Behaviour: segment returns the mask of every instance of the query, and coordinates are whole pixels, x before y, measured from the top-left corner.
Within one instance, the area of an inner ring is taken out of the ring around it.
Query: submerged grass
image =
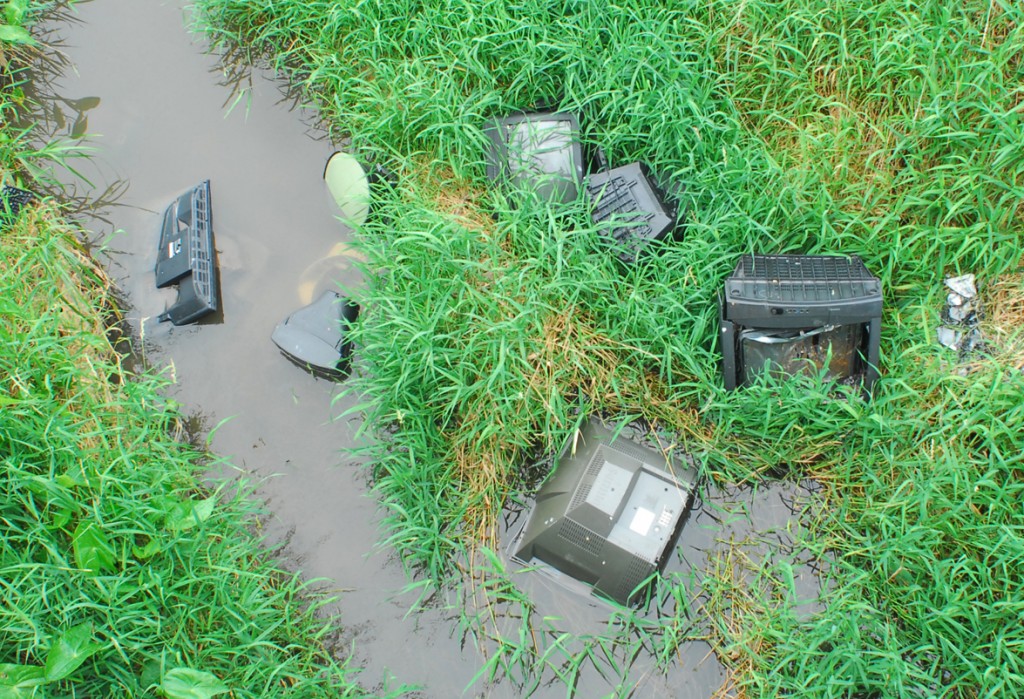
[[[633,660],[645,655],[667,670],[687,639],[709,636],[720,660],[734,672],[722,692],[732,696],[871,697],[998,697],[1024,694],[1024,377],[1020,369],[1020,283],[1024,221],[1024,9],[1005,0],[709,3],[423,0],[399,2],[200,0],[201,21],[217,42],[250,61],[264,56],[304,86],[336,133],[394,166],[400,181],[359,236],[369,271],[359,335],[368,426],[383,437],[373,454],[376,489],[391,514],[388,537],[426,588],[463,580],[480,602],[465,611],[465,627],[488,651],[481,678],[509,676],[529,691],[553,675],[572,690],[584,671],[602,673],[620,695],[634,687]],[[541,620],[495,556],[497,512],[522,484],[525,456],[556,449],[590,410],[650,421],[699,455],[712,482],[753,483],[783,472],[819,481],[822,501],[797,541],[823,566],[820,612],[797,614],[791,555],[751,556],[736,544],[711,557],[704,574],[664,581],[648,613],[615,612],[606,633],[574,638]],[[717,368],[715,294],[739,255],[750,252],[857,253],[883,282],[885,298],[881,377],[871,402],[841,399],[819,378],[780,383],[769,379],[734,394],[723,391]],[[614,164],[643,158],[683,188],[687,235],[626,270],[603,247],[584,210],[515,209],[483,182],[481,124],[488,115],[542,104],[578,112],[588,141],[603,146]],[[991,350],[964,365],[935,343],[944,276],[969,272],[979,277]]]
[[[103,272],[83,248],[81,232],[62,219],[59,205],[45,199],[0,222],[0,538],[0,698],[60,696],[97,697],[161,696],[180,699],[226,695],[237,697],[367,697],[355,682],[355,671],[334,660],[327,648],[337,630],[321,611],[327,600],[303,582],[273,566],[257,535],[260,512],[243,482],[210,491],[201,485],[208,454],[180,440],[182,414],[162,394],[164,378],[130,373],[113,347],[119,341],[115,295]],[[4,44],[0,144],[0,169],[5,183],[34,187],[27,174],[48,165],[42,158],[65,152],[60,145],[33,152],[27,130],[14,131],[7,119],[20,107],[15,55]],[[24,3],[8,2],[5,17],[10,23],[13,5],[24,10]]]

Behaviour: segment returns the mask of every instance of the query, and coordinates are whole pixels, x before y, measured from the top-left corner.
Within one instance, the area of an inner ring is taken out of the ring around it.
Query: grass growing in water
[[[112,291],[99,266],[85,253],[78,230],[63,221],[53,202],[43,202],[0,224],[0,575],[0,698],[60,696],[103,697],[163,696],[172,699],[202,699],[219,695],[239,697],[366,697],[355,681],[354,672],[334,661],[325,647],[336,630],[317,614],[325,600],[300,581],[271,565],[255,534],[259,513],[244,484],[210,493],[199,486],[207,455],[187,444],[181,436],[182,415],[161,394],[163,379],[130,374],[110,344],[120,339],[112,326],[117,317]],[[30,152],[27,131],[13,133],[6,120],[0,131],[0,169],[7,183],[44,164],[39,157],[66,152],[57,147]],[[1,113],[13,114],[18,75],[4,74]],[[12,70],[15,61],[5,45],[5,69]]]
[[[628,692],[630,655],[638,642],[667,666],[688,628],[690,586],[697,585],[720,659],[737,671],[726,690],[743,696],[1011,696],[1024,692],[1024,461],[1019,280],[1024,222],[1024,125],[1024,14],[1018,4],[994,1],[779,2],[639,3],[439,1],[393,3],[200,1],[204,21],[220,42],[269,58],[306,87],[338,134],[351,134],[357,149],[387,153],[402,182],[361,236],[370,272],[359,336],[371,426],[389,435],[375,455],[377,489],[392,514],[389,538],[428,584],[444,584],[458,565],[488,600],[515,605],[524,623],[506,634],[472,616],[467,628],[498,637],[483,676],[512,672],[528,687],[545,668],[573,687],[581,658],[603,657],[621,691]],[[680,603],[658,620],[628,615],[606,635],[580,640],[588,653],[563,652],[573,638],[542,643],[528,631],[530,603],[505,580],[493,550],[495,514],[518,483],[520,458],[533,447],[556,448],[571,431],[582,408],[647,419],[675,432],[702,457],[713,481],[753,483],[785,465],[794,477],[812,476],[824,486],[825,505],[798,542],[828,564],[821,613],[800,617],[786,556],[714,558],[706,578],[662,585]],[[833,400],[821,382],[763,383],[732,394],[723,391],[716,367],[714,295],[740,253],[857,253],[882,280],[886,294],[881,380],[872,403]],[[605,147],[615,164],[641,157],[686,187],[687,236],[636,267],[623,272],[603,254],[583,212],[511,211],[500,195],[484,191],[481,124],[492,113],[548,103],[580,113],[588,139]],[[933,342],[945,274],[977,273],[998,348],[961,377],[955,358]]]

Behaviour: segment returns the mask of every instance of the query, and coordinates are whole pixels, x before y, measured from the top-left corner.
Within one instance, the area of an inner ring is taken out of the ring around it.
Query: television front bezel
[[[567,204],[576,200],[585,189],[584,182],[584,155],[580,135],[580,126],[578,118],[570,112],[557,111],[515,113],[494,118],[484,131],[490,141],[486,166],[486,174],[489,180],[507,189],[512,189],[513,175],[509,161],[510,153],[510,135],[514,126],[527,122],[562,121],[570,123],[570,139],[569,146],[575,190],[570,196],[546,197],[549,202]],[[568,188],[553,186],[555,192]],[[543,173],[552,176],[558,176],[560,173]]]

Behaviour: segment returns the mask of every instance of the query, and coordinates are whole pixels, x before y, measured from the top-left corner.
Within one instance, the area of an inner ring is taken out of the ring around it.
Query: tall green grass
[[[553,672],[570,688],[589,658],[625,693],[631,685],[630,659],[646,654],[668,669],[680,642],[709,633],[720,660],[735,671],[724,692],[763,697],[1012,696],[1024,693],[1024,543],[1022,383],[1019,360],[1000,350],[973,362],[967,376],[934,340],[944,275],[974,272],[985,291],[1011,285],[1020,299],[1024,187],[1024,10],[1015,2],[892,0],[837,3],[807,0],[702,3],[424,0],[390,3],[201,0],[201,24],[217,42],[245,60],[267,59],[304,87],[338,135],[393,165],[400,180],[358,239],[368,256],[359,344],[368,424],[383,437],[372,456],[377,491],[391,514],[388,537],[423,585],[469,587],[465,625],[489,653],[481,677],[510,676],[528,690]],[[665,581],[648,613],[617,612],[607,633],[586,639],[545,632],[526,598],[508,582],[496,550],[495,514],[523,484],[520,468],[527,454],[556,449],[589,410],[646,420],[672,433],[701,458],[712,483],[750,483],[783,472],[820,481],[824,507],[809,517],[795,545],[811,551],[823,567],[823,610],[809,617],[797,614],[791,554],[749,555],[740,543],[711,558],[706,575]],[[723,391],[717,367],[715,294],[739,255],[750,252],[857,253],[883,282],[885,293],[881,378],[872,401],[840,400],[818,377],[788,383],[766,380],[734,394]],[[604,146],[614,164],[643,158],[684,188],[687,234],[629,270],[613,262],[582,210],[513,209],[483,181],[481,125],[487,115],[544,104],[579,112],[587,141]],[[1021,315],[991,308],[1010,334],[1019,334]],[[511,605],[511,627],[490,611]]]
[[[0,698],[165,696],[170,699],[200,699],[220,695],[240,697],[366,697],[351,671],[325,649],[338,631],[323,609],[328,600],[271,563],[258,535],[260,509],[244,482],[209,490],[201,485],[208,455],[184,440],[183,415],[163,396],[164,378],[128,372],[113,345],[121,342],[114,290],[83,245],[84,233],[62,219],[58,204],[46,199],[0,221],[0,670]],[[7,41],[18,33],[0,32],[4,61],[0,91],[0,170],[5,184],[36,188],[29,176],[69,152],[58,144],[35,149],[31,130],[12,128],[12,120],[23,108],[19,69],[30,57]],[[10,23],[12,6],[26,3],[7,2],[4,16]]]
[[[0,696],[151,696],[158,686],[168,697],[211,696],[200,691],[230,690],[233,696],[363,696],[351,671],[333,660],[322,645],[337,630],[317,613],[325,601],[301,582],[270,565],[255,533],[258,510],[243,488],[206,492],[200,486],[205,456],[182,440],[181,415],[161,396],[162,380],[128,375],[111,347],[107,324],[114,307],[103,274],[83,252],[75,233],[48,208],[23,214],[16,225],[0,233],[0,513],[4,543],[0,556]],[[50,672],[63,661],[69,672]],[[182,689],[192,683],[198,695]]]

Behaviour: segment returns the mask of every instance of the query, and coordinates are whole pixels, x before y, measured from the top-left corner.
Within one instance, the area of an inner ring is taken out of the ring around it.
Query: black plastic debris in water
[[[841,381],[861,376],[863,389],[868,392],[877,377],[882,305],[880,281],[869,273],[858,257],[786,255],[777,256],[745,255],[739,261],[720,298],[720,335],[725,386],[729,391],[748,381],[766,368],[784,375],[791,375],[810,368],[825,369],[829,377]]]
[[[645,247],[655,240],[661,240],[673,233],[678,221],[678,212],[654,181],[645,165],[638,161],[591,175],[585,186],[592,202],[591,217],[596,223],[609,222],[612,227],[603,229],[601,233],[611,239],[619,248],[618,257],[624,262],[633,263]]]
[[[542,202],[567,204],[577,199],[583,180],[583,154],[580,139],[580,125],[575,115],[564,112],[538,112],[497,118],[484,129],[491,142],[487,155],[486,175],[493,182],[524,192],[532,193]]]
[[[555,472],[539,490],[525,526],[512,545],[513,558],[522,564],[535,565],[569,586],[628,605],[643,601],[644,583],[659,571],[693,502],[697,476],[691,457],[667,459],[662,453],[615,435],[593,417],[581,430],[578,436],[569,440],[556,463]]]
[[[350,329],[358,317],[359,306],[334,291],[326,291],[315,301],[292,314],[278,324],[272,334],[272,340],[287,357],[300,366],[318,375],[334,379],[344,378],[348,370],[352,344],[348,338]]]
[[[161,322],[169,320],[175,325],[192,323],[217,309],[218,282],[213,241],[210,182],[206,180],[181,195],[166,209],[163,220],[156,266],[156,287],[161,288],[177,284],[178,296],[176,302],[158,317]]]
[[[36,197],[32,192],[5,184],[0,191],[0,225],[6,226],[12,224],[18,217],[23,207],[35,201]]]

